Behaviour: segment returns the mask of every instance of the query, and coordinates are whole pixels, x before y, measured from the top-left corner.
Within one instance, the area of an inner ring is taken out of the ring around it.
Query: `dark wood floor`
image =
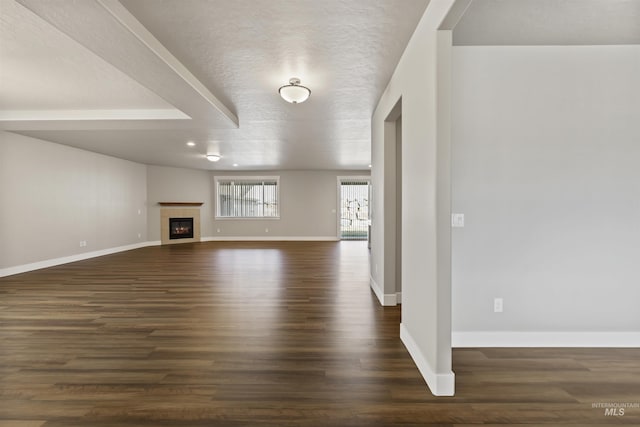
[[[640,425],[640,408],[626,408],[624,416],[605,416],[604,408],[592,408],[593,403],[640,403],[640,349],[459,349],[454,351],[457,395],[452,398],[432,396],[399,339],[400,308],[380,307],[368,286],[368,251],[362,242],[290,243],[208,243],[146,248],[0,279],[0,426],[38,427],[172,426],[394,426],[495,424],[500,425]]]

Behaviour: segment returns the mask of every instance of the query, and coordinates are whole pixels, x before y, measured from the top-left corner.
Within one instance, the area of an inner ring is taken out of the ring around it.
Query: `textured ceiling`
[[[7,130],[144,163],[207,169],[262,169],[366,169],[370,161],[370,116],[427,4],[428,0],[323,0],[121,0],[85,0],[77,3],[64,0],[0,0],[2,19],[13,23],[2,30],[2,59],[10,57],[13,65],[2,70],[0,125]],[[313,91],[310,100],[297,106],[285,103],[276,91],[294,75]],[[214,165],[203,158],[206,153],[222,154],[222,160]],[[94,110],[88,118],[80,109]],[[196,147],[186,147],[186,141],[195,141]],[[43,79],[42,69],[51,69]]]
[[[0,129],[2,129],[143,163],[205,169],[273,169],[366,169],[370,161],[370,116],[429,0],[0,0]],[[455,45],[598,44],[640,43],[640,0],[473,0],[453,32]],[[296,76],[313,91],[309,101],[291,106],[278,97],[277,88]],[[222,160],[216,164],[205,161],[205,153],[221,154]],[[187,148],[188,140],[197,144]]]

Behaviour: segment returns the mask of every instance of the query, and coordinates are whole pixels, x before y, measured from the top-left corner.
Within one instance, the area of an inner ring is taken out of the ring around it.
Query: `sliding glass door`
[[[368,234],[370,215],[369,206],[370,190],[369,192],[370,182],[369,178],[340,178],[340,238],[343,240],[367,240]]]

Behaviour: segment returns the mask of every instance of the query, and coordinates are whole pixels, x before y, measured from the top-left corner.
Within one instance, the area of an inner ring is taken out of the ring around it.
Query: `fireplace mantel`
[[[163,206],[202,206],[204,202],[158,202],[158,205]]]

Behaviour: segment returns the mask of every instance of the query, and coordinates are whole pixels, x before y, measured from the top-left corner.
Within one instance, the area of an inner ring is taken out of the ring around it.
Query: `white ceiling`
[[[11,131],[147,164],[167,165],[200,169],[240,170],[297,169],[366,169],[370,161],[370,116],[429,0],[101,0],[0,0],[0,129]],[[640,43],[640,0],[473,0],[453,32],[455,45],[610,44]],[[276,89],[296,76],[313,91],[305,104],[289,105],[279,98]],[[222,161],[212,164],[203,157],[208,152],[222,155]],[[186,147],[187,140],[197,143],[195,147]]]
[[[454,45],[603,45],[640,44],[640,0],[473,0],[454,30],[453,37]]]
[[[172,109],[171,105],[71,39],[63,34],[23,7],[12,1],[1,0],[0,19],[0,51],[2,60],[0,86],[0,110],[27,110],[31,109],[50,110],[54,109],[73,110],[89,109],[93,110],[116,109],[126,106],[137,109]]]
[[[370,118],[374,107],[429,0],[266,0],[86,0],[75,2],[64,0],[0,0],[2,23],[0,50],[0,128],[143,163],[206,169],[248,169],[367,169],[370,162]],[[313,91],[310,100],[303,104],[289,105],[278,96],[277,89],[295,75]],[[206,153],[222,154],[221,162],[212,163],[203,158]],[[197,145],[190,149],[185,142],[194,141]]]

